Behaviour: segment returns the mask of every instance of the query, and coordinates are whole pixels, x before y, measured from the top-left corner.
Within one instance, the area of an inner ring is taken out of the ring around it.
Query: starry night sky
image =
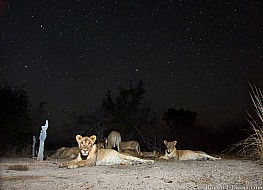
[[[177,109],[182,108],[197,112],[199,121],[206,124],[214,125],[238,119],[244,118],[245,110],[252,108],[249,93],[249,86],[248,81],[262,89],[263,85],[263,2],[259,0],[237,1],[220,1],[172,0],[168,1],[132,0],[119,1],[81,0],[60,1],[56,0],[1,0],[0,7],[0,82],[6,81],[14,85],[24,85],[30,97],[33,106],[38,106],[40,101],[48,101],[48,112],[50,116],[58,120],[62,119],[61,110],[75,111],[79,113],[87,113],[99,106],[107,90],[111,90],[116,94],[119,84],[124,85],[131,80],[135,85],[139,80],[143,80],[146,91],[145,100],[151,100],[156,110],[163,112],[172,107]]]

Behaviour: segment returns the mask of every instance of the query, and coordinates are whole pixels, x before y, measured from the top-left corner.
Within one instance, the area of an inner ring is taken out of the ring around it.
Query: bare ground
[[[74,169],[59,168],[59,164],[67,160],[59,160],[53,159],[46,161],[38,162],[30,158],[6,158],[1,161],[1,165],[0,189],[24,189],[28,190],[55,189],[112,189],[116,190],[131,189],[216,189],[263,189],[263,165],[251,160],[229,159],[224,159],[220,161],[187,161],[165,162],[157,161],[152,165],[120,166],[122,165],[110,166],[104,166],[86,167]]]

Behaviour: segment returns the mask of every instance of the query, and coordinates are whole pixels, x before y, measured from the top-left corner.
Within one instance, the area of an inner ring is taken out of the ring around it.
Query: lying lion
[[[59,167],[76,168],[85,166],[106,165],[120,165],[118,164],[126,165],[147,164],[153,164],[155,160],[146,160],[138,158],[132,156],[124,155],[112,149],[98,149],[95,143],[96,139],[96,136],[94,135],[90,137],[87,136],[83,137],[81,135],[77,135],[76,138],[77,141],[79,146],[79,153],[77,158],[76,159],[69,162],[63,163]]]
[[[165,151],[165,155],[158,158],[159,159],[167,160],[171,159],[180,160],[218,160],[222,158],[217,158],[209,155],[206,153],[201,151],[183,150],[177,150],[175,146],[177,143],[177,141],[168,142],[167,140],[164,140],[164,143],[166,147]]]
[[[79,153],[79,147],[62,147],[58,149],[57,149],[55,153],[54,154],[49,157],[51,158],[60,159],[73,158],[77,158],[77,157]],[[98,149],[104,149],[105,147],[104,143],[98,143],[97,146]]]
[[[140,158],[140,154],[139,156],[137,150],[131,149],[125,149],[127,150],[122,150],[120,153],[122,154],[131,156]]]
[[[136,150],[138,155],[140,155],[140,146],[138,142],[136,141],[120,141],[119,145],[120,149],[120,153],[121,152],[125,150]]]
[[[52,158],[61,159],[70,158],[75,158],[77,157],[79,152],[79,148],[77,147],[62,147],[58,149],[57,150],[54,154],[49,157]]]
[[[140,152],[140,156],[144,158],[155,158],[159,156],[159,151],[158,153],[155,149],[154,151],[149,152],[143,151],[145,152]]]

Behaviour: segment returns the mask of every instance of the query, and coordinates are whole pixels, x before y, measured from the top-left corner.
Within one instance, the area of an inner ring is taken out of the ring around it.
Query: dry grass
[[[262,103],[263,97],[261,90],[250,84],[251,89],[250,96],[254,106],[254,109],[258,117],[259,118],[255,119],[248,113],[249,119],[247,119],[251,126],[251,133],[248,138],[245,139],[231,146],[229,150],[231,151],[236,150],[238,150],[237,153],[241,153],[242,155],[251,159],[259,159],[263,162],[263,107]]]

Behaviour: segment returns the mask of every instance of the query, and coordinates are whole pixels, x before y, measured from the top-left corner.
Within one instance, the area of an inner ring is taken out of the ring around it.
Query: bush
[[[32,137],[32,123],[30,115],[30,106],[26,92],[23,87],[19,88],[13,88],[9,86],[5,85],[5,86],[0,88],[0,144],[0,148],[1,154],[5,154],[9,153],[14,154],[21,153],[27,148]]]
[[[258,117],[259,118],[255,119],[248,113],[249,119],[247,119],[251,126],[251,131],[249,137],[235,144],[231,147],[231,150],[238,149],[238,153],[240,153],[244,156],[249,157],[247,158],[259,159],[263,162],[263,107],[262,103],[263,97],[261,90],[256,88],[251,85],[250,84],[251,89],[250,96],[254,106],[255,111]]]

